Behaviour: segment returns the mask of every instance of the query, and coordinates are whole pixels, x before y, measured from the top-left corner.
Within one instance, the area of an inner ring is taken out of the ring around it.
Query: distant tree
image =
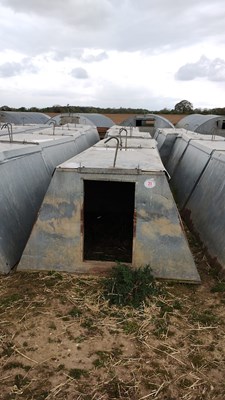
[[[57,104],[55,106],[54,104],[51,108],[51,111],[55,113],[60,113],[64,112],[63,107],[61,105]]]
[[[193,112],[193,107],[192,103],[186,100],[183,100],[181,101],[175,105],[174,109],[177,113],[182,114],[190,113]]]
[[[36,107],[32,107],[27,110],[30,112],[39,112],[39,109]]]
[[[159,112],[159,113],[166,114],[170,114],[171,112],[171,110],[165,107],[166,108],[161,109]]]
[[[221,115],[225,115],[225,107],[223,108],[214,108],[210,110],[211,115],[212,114]]]
[[[1,105],[0,110],[5,111],[10,111],[11,109],[12,108],[6,105],[3,106],[2,107]]]

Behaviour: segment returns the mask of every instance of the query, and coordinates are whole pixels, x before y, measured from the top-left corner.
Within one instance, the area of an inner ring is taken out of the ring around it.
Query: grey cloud
[[[1,65],[0,66],[0,76],[3,77],[7,78],[8,77],[12,77],[21,74],[23,69],[22,68],[21,64],[14,62],[7,62]]]
[[[180,67],[178,71],[176,72],[175,77],[177,80],[188,81],[193,80],[197,78],[206,78],[211,81],[225,81],[225,60],[218,58],[211,60],[204,55],[195,63],[188,63]]]
[[[79,67],[75,68],[70,72],[70,74],[71,76],[77,79],[88,79],[88,75],[87,71],[83,68]]]
[[[175,49],[187,45],[201,43],[203,39],[213,36],[215,41],[225,41],[224,23],[225,15],[224,0],[203,0],[183,2],[179,0],[174,0],[168,4],[168,0],[128,0],[69,0],[65,1],[61,0],[19,0],[0,0],[0,5],[6,6],[0,10],[2,15],[10,9],[12,22],[10,28],[5,22],[5,17],[1,18],[1,29],[3,33],[0,38],[0,47],[6,46],[20,51],[24,51],[28,54],[39,54],[43,52],[56,51],[59,57],[63,57],[62,50],[69,52],[71,48],[90,48],[110,50],[129,51],[142,50],[155,53],[159,53],[166,50]]]
[[[0,77],[2,77],[6,78],[15,76],[20,75],[24,73],[36,73],[39,71],[38,70],[27,57],[20,62],[21,63],[15,62],[7,62],[0,65]]]
[[[217,59],[213,60],[210,66],[209,73],[209,80],[214,81],[225,81],[225,60],[219,58],[215,58]]]
[[[82,0],[66,0],[68,1],[60,0],[21,0],[1,0],[0,3],[12,9],[17,13],[33,14],[42,17],[52,18],[66,22],[68,24],[77,24],[81,26],[92,27],[98,28],[102,24],[107,21],[112,10],[112,6],[109,0],[93,0]]]
[[[83,50],[79,48],[64,48],[62,49],[56,50],[54,51],[53,49],[53,59],[57,61],[62,61],[66,59],[67,58],[73,58],[82,59]]]
[[[98,62],[102,61],[106,59],[108,59],[108,54],[104,51],[102,52],[101,52],[95,55],[93,54],[85,55],[87,56],[83,55],[81,58],[81,61],[88,62],[86,63]]]
[[[58,49],[53,50],[52,54],[52,58],[57,61],[62,61],[67,58],[76,58],[83,62],[90,63],[95,62],[99,62],[109,58],[107,52],[103,51],[100,52],[96,54],[87,54],[86,56],[81,48],[73,48],[69,47],[71,48],[67,48],[56,50]]]

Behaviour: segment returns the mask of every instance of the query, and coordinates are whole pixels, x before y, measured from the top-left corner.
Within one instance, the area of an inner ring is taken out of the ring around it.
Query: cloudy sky
[[[194,107],[208,108],[225,106],[225,4],[223,0],[118,0],[0,0],[0,106],[5,105],[13,107],[42,107],[56,105],[78,105],[108,107],[138,107],[154,110],[166,108],[172,109],[176,103],[184,99],[192,102]]]

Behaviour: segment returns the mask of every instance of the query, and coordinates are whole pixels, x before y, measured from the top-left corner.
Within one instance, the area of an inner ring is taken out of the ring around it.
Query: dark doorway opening
[[[84,180],[84,212],[83,216],[84,220],[84,247],[83,254],[84,260],[109,261],[132,262],[133,227],[134,211],[135,183],[125,182],[98,181]]]
[[[142,126],[142,120],[140,119],[136,119],[136,127]]]

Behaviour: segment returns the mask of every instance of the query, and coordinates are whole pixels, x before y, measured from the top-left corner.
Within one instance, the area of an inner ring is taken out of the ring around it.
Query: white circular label
[[[144,185],[147,189],[151,189],[151,188],[155,187],[156,183],[154,178],[150,178],[152,179],[146,179],[144,183]]]

